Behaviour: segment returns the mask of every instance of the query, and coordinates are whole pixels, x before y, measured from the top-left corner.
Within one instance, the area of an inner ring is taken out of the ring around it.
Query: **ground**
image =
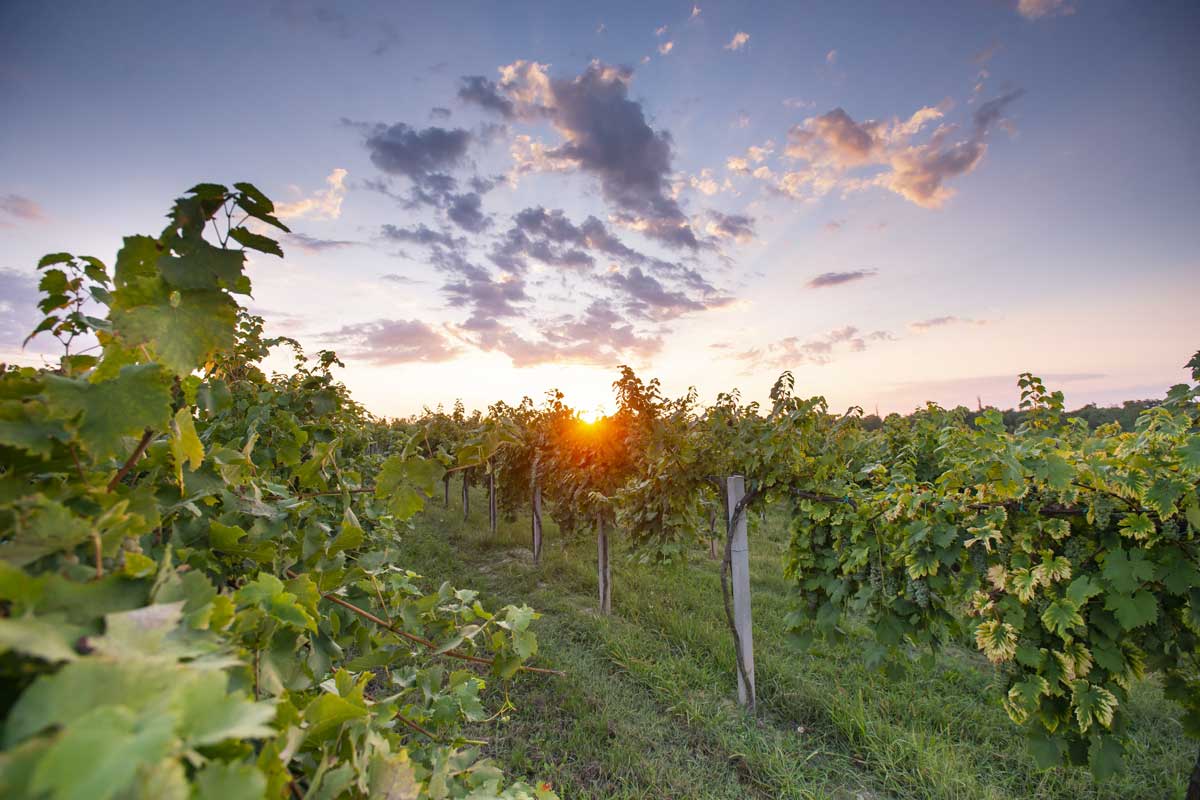
[[[750,536],[758,714],[754,719],[737,707],[733,647],[725,622],[717,566],[698,543],[688,562],[660,567],[636,563],[614,536],[612,617],[598,615],[594,538],[565,541],[548,517],[542,565],[532,564],[528,515],[502,522],[494,538],[487,529],[485,496],[473,497],[471,518],[464,522],[458,502],[443,510],[439,497],[402,539],[403,565],[439,581],[480,590],[486,607],[525,602],[543,614],[534,624],[541,648],[533,663],[566,671],[566,678],[524,674],[507,686],[489,686],[489,709],[501,710],[507,700],[514,708],[471,731],[510,775],[550,782],[565,800],[592,798],[836,798],[870,800],[886,798],[1122,798],[1180,798],[1195,755],[1196,743],[1184,738],[1178,715],[1152,678],[1135,688],[1130,708],[1132,741],[1124,773],[1100,785],[1081,769],[1039,771],[999,703],[996,672],[969,647],[940,653],[932,666],[914,659],[890,676],[865,667],[855,643],[797,651],[787,641],[784,620],[795,600],[782,570],[786,520],[780,510],[752,518]]]

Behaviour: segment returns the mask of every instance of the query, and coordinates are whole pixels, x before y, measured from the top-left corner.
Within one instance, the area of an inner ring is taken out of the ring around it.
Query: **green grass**
[[[783,621],[794,601],[781,567],[786,539],[782,515],[751,523],[753,613],[759,712],[754,719],[737,707],[733,646],[725,623],[717,565],[698,547],[690,563],[661,567],[641,565],[628,558],[617,535],[613,553],[613,616],[597,615],[594,541],[564,542],[548,517],[542,565],[534,567],[529,552],[529,517],[502,524],[495,538],[487,532],[485,497],[472,497],[472,517],[464,524],[458,503],[426,510],[402,544],[406,566],[436,579],[483,591],[485,606],[526,602],[544,615],[535,625],[541,649],[534,663],[566,671],[566,678],[523,675],[506,687],[490,687],[489,706],[498,709],[507,697],[517,710],[472,732],[490,741],[489,751],[511,775],[550,781],[563,798],[999,798],[1181,798],[1196,748],[1185,738],[1176,712],[1151,679],[1134,689],[1130,710],[1132,740],[1124,774],[1098,785],[1084,769],[1039,771],[997,700],[997,675],[977,653],[966,649],[940,653],[932,669],[912,661],[898,678],[865,668],[855,645],[819,644],[802,654],[787,646]]]

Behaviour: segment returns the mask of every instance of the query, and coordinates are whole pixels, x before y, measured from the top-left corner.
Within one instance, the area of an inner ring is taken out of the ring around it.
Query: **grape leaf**
[[[46,375],[44,395],[48,412],[52,417],[64,420],[73,428],[85,449],[100,460],[128,451],[123,438],[140,436],[146,428],[162,430],[166,426],[170,413],[170,391],[166,376],[156,363],[122,367],[116,378],[96,383],[53,375]]]

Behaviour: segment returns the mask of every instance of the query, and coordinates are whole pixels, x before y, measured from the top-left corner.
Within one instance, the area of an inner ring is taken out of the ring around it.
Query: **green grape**
[[[988,567],[988,555],[982,543],[977,543],[968,550],[971,564],[976,573],[981,577],[986,575]]]
[[[910,578],[907,582],[906,587],[906,594],[920,609],[927,609],[929,606],[929,591],[927,583],[923,580]]]

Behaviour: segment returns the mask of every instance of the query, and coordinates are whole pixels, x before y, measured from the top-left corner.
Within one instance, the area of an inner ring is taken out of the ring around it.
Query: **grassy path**
[[[486,605],[527,602],[545,616],[534,624],[542,648],[536,663],[567,671],[567,679],[524,676],[509,687],[508,697],[519,711],[478,731],[510,773],[549,779],[564,798],[1062,798],[1167,798],[1180,796],[1195,753],[1172,709],[1151,681],[1137,687],[1132,701],[1133,743],[1124,775],[1097,786],[1083,770],[1039,772],[995,697],[993,670],[971,650],[941,653],[932,668],[914,661],[891,678],[865,668],[854,642],[838,646],[819,644],[803,655],[787,646],[783,621],[793,602],[780,565],[786,539],[783,517],[751,522],[752,583],[760,715],[752,720],[735,705],[734,651],[724,620],[717,566],[698,549],[691,563],[660,568],[636,564],[617,545],[613,552],[614,614],[606,619],[596,613],[595,546],[591,540],[565,544],[548,519],[543,564],[535,569],[528,552],[528,517],[504,524],[492,539],[484,518],[475,514],[464,524],[459,507],[427,510],[402,545],[408,567],[483,592]],[[487,501],[480,496],[471,505],[483,512]],[[493,692],[492,708],[505,699]]]

